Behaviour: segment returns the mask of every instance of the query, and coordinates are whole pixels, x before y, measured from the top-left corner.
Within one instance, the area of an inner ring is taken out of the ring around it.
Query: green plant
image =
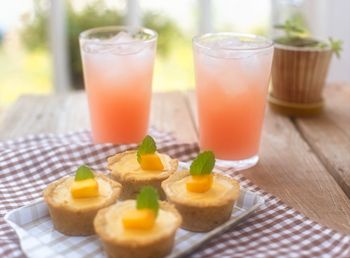
[[[71,77],[73,81],[73,88],[83,88],[83,81],[79,41],[79,34],[83,31],[95,27],[114,25],[119,25],[123,23],[123,16],[116,10],[112,9],[108,9],[103,0],[95,0],[87,5],[79,12],[75,12],[69,1],[66,1],[67,29],[67,33],[69,53],[69,61]],[[47,30],[49,12],[46,0],[34,0],[34,16],[32,20],[26,19],[23,20],[24,26],[21,32],[21,38],[23,43],[27,49],[32,50],[39,48],[48,49]],[[180,30],[173,21],[166,17],[155,13],[146,12],[142,19],[144,26],[155,30],[159,33],[158,42],[157,53],[164,57],[168,54],[171,47],[171,38],[181,36]]]
[[[0,29],[0,48],[2,46],[4,38],[2,37],[4,36],[2,31]]]
[[[342,48],[343,42],[340,40],[336,40],[330,37],[329,38],[329,44],[332,50],[338,58],[340,58],[340,54],[342,50]]]
[[[122,24],[123,17],[114,10],[107,9],[103,1],[97,0],[88,5],[80,12],[76,13],[69,2],[67,2],[67,10],[68,38],[69,54],[69,58],[71,73],[71,77],[75,88],[83,88],[83,83],[82,68],[80,51],[79,40],[79,34],[83,31],[95,27]]]
[[[321,41],[313,38],[309,36],[307,30],[292,20],[286,20],[284,24],[278,24],[274,26],[277,29],[284,31],[284,36],[274,39],[275,42],[281,44],[290,46],[301,47],[307,47],[326,48],[330,48],[335,55],[339,58],[342,50],[342,40],[335,40],[330,37],[327,41]]]
[[[43,48],[48,48],[47,32],[48,20],[48,11],[47,13],[48,7],[44,0],[34,0],[33,3],[34,15],[32,21],[28,15],[24,16],[22,21],[24,26],[20,33],[21,41],[27,49],[32,50]]]
[[[146,12],[142,19],[145,27],[152,29],[158,32],[157,49],[157,53],[159,53],[162,57],[166,57],[169,53],[172,46],[171,41],[172,37],[174,39],[178,37],[182,37],[180,30],[177,26],[175,22],[163,15],[152,12]]]

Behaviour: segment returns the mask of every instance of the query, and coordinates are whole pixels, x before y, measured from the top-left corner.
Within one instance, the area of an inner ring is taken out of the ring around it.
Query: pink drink
[[[199,123],[200,145],[202,149],[211,149],[219,159],[232,161],[234,166],[238,169],[246,168],[256,164],[263,119],[273,53],[273,48],[271,42],[259,37],[229,33],[220,33],[216,34],[207,34],[194,39],[194,50],[197,99],[198,103]]]
[[[152,78],[157,37],[155,32],[145,29],[135,29],[120,27],[105,27],[84,32],[80,38],[82,59],[83,63],[85,84],[88,97],[93,138],[96,143],[108,142],[115,143],[136,143],[141,141],[147,133],[150,107]],[[142,36],[147,39],[139,39],[138,36]]]

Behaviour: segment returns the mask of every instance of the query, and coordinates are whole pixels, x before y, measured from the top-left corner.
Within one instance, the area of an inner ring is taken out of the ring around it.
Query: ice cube
[[[219,58],[238,59],[242,59],[252,57],[250,56],[255,55],[258,50],[257,49],[264,46],[263,43],[257,42],[247,41],[243,41],[238,38],[232,37],[234,38],[225,38],[207,42],[206,41],[204,45],[209,49],[204,49],[203,52],[208,55]],[[247,51],[240,51],[245,50]]]
[[[235,49],[239,48],[244,44],[237,38],[231,38],[229,39],[225,39],[217,41],[217,43],[220,48],[229,49]]]
[[[94,39],[89,42],[84,42],[82,47],[85,52],[88,53],[100,53],[104,51],[105,49],[106,48],[102,45],[101,45],[99,40],[98,39]]]
[[[121,31],[116,35],[111,38],[109,38],[107,42],[113,44],[111,51],[112,54],[121,55],[135,54],[136,53],[143,49],[145,46],[144,42],[138,39],[133,38],[131,34],[127,32]]]
[[[123,31],[110,38],[106,39],[92,39],[87,42],[83,44],[83,50],[88,53],[110,54],[119,55],[123,55],[136,54],[147,46],[142,40],[136,39],[132,37],[129,33]]]
[[[136,39],[132,37],[129,33],[122,31],[116,35],[108,39],[109,42],[114,43],[128,43],[132,42],[137,41]]]

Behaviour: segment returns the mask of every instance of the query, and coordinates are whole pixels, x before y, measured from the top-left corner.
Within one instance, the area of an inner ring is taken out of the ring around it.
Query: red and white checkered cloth
[[[72,174],[78,166],[84,163],[96,170],[107,173],[106,166],[106,157],[122,151],[137,147],[133,145],[92,144],[90,132],[85,131],[58,135],[54,134],[31,135],[27,137],[0,143],[0,258],[24,257],[15,233],[3,219],[4,214],[13,209],[25,205],[42,196],[42,190],[51,182],[68,174]],[[263,191],[246,179],[238,172],[226,167],[217,167],[217,169],[223,171],[239,180],[242,186],[258,193],[266,199],[266,205],[260,209],[250,218],[236,227],[205,244],[191,255],[193,257],[311,257],[350,257],[350,235],[344,235],[320,225],[287,206],[277,198]],[[152,130],[151,133],[155,138],[161,152],[165,152],[182,161],[188,161],[194,158],[199,150],[196,144],[187,144],[179,143],[170,135]]]

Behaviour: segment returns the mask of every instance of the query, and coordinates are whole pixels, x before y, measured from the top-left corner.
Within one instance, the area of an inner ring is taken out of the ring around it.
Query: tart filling
[[[178,225],[178,218],[173,212],[162,209],[159,209],[158,215],[155,221],[153,226],[148,229],[137,228],[126,228],[123,223],[123,218],[129,212],[134,210],[136,205],[134,200],[129,200],[117,204],[111,207],[106,211],[105,216],[105,224],[103,229],[106,237],[111,238],[119,242],[128,242],[132,241],[139,242],[152,242],[164,237],[164,235],[170,235]]]
[[[78,208],[87,208],[93,206],[97,206],[103,204],[107,200],[108,200],[112,193],[112,189],[111,185],[107,180],[100,176],[96,176],[96,180],[98,185],[98,196],[94,197],[84,198],[74,198],[71,193],[71,188],[74,183],[74,177],[68,177],[54,188],[51,194],[52,201],[58,205],[65,205]]]
[[[157,153],[164,167],[164,170],[145,170],[141,168],[140,164],[137,159],[137,151],[129,151],[122,154],[117,162],[113,162],[113,156],[109,160],[109,168],[113,171],[118,171],[120,178],[137,177],[141,179],[144,178],[156,178],[168,175],[169,174],[169,170],[173,169],[172,163],[172,159],[168,155],[164,154]]]
[[[238,189],[233,186],[232,182],[223,177],[213,175],[213,182],[211,186],[207,191],[203,192],[193,192],[188,190],[186,186],[192,179],[190,175],[188,175],[168,185],[168,194],[174,195],[178,199],[185,199],[194,204],[209,205],[217,203],[219,199],[225,198],[228,194],[232,194],[232,191],[235,189],[239,191],[239,186]]]

